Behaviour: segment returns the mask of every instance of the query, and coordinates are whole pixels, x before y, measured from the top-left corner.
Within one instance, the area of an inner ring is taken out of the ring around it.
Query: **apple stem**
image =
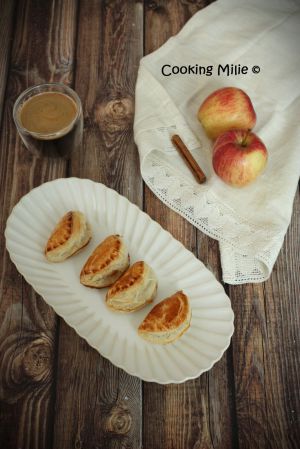
[[[247,133],[241,143],[242,148],[243,147],[246,147],[247,145],[247,139],[249,135],[250,131],[248,128]]]

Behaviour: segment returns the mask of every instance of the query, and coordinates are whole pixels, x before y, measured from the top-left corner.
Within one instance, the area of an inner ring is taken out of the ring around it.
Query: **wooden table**
[[[143,184],[140,175],[138,153],[133,141],[134,88],[140,57],[156,49],[179,30],[192,15],[209,2],[203,1],[174,0],[165,1],[29,0],[11,1],[0,0],[0,69],[1,168],[0,177],[1,213],[0,391],[0,447],[4,449],[85,449],[134,448],[155,449],[289,449],[299,447],[299,364],[299,267],[300,195],[295,200],[292,221],[271,277],[266,283],[224,287],[231,299],[235,315],[235,331],[230,348],[213,368],[199,378],[180,385],[163,386],[152,383],[144,383],[112,365],[94,350],[57,316],[24,280],[10,261],[3,236],[6,220],[12,208],[25,193],[48,180],[71,175],[102,182],[118,191],[142,208],[193,252],[221,279],[221,270],[218,243],[198,231],[186,221],[163,205]],[[83,149],[69,163],[59,160],[35,160],[22,145],[13,123],[12,108],[17,95],[28,86],[47,81],[61,81],[71,86],[78,92],[83,104],[85,126]]]

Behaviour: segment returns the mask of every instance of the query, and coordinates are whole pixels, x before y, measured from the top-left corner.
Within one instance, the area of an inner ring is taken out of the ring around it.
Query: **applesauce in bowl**
[[[29,88],[20,95],[15,104],[13,114],[16,126],[24,144],[31,152],[37,156],[57,157],[70,158],[72,153],[77,150],[81,144],[82,138],[83,123],[81,102],[76,92],[64,84],[56,83],[48,83]]]

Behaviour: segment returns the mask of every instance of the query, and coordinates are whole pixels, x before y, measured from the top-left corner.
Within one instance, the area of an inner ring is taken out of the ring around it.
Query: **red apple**
[[[215,91],[206,98],[200,107],[198,113],[198,118],[205,130],[208,137],[214,140],[221,134],[232,129],[251,130],[254,126],[256,122],[256,115],[253,106],[249,97],[243,90],[233,87],[225,87]]]
[[[263,170],[266,164],[268,155],[266,147],[259,137],[252,132],[243,130],[232,130],[224,133],[218,137],[213,146],[213,167],[217,175],[225,182],[234,186],[241,187],[253,181]]]

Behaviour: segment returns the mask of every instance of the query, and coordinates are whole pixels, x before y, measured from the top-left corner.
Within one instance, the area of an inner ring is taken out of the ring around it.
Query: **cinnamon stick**
[[[193,173],[197,179],[201,184],[205,182],[206,181],[206,177],[204,173],[190,152],[182,140],[179,135],[173,135],[171,139],[172,142],[176,148],[183,157],[186,163]]]

